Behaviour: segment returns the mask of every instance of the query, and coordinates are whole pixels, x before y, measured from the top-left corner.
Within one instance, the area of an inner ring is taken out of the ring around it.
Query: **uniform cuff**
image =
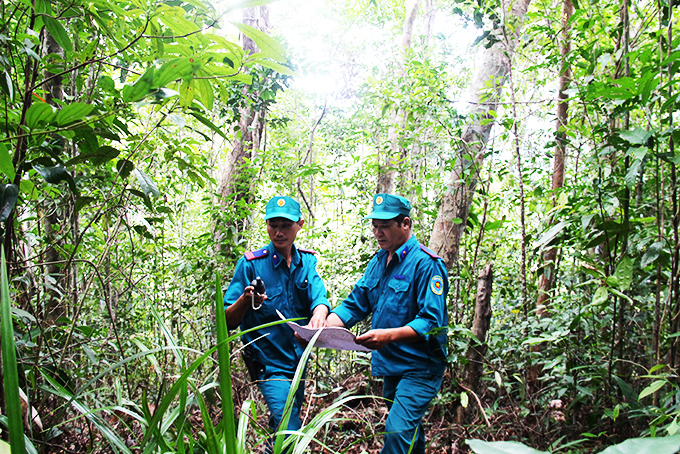
[[[416,319],[405,325],[412,328],[418,335],[423,336],[431,330],[430,326],[431,324],[425,320],[420,319]]]
[[[351,328],[355,323],[351,323],[352,317],[351,312],[347,309],[342,306],[338,306],[330,312],[336,314],[344,324],[346,328]]]
[[[310,311],[313,313],[316,307],[318,307],[320,305],[325,305],[329,310],[329,314],[331,309],[330,304],[327,299],[320,299],[311,304]]]

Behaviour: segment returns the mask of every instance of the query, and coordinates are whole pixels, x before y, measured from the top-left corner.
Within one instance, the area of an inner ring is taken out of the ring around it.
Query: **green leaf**
[[[66,52],[73,52],[73,45],[71,40],[69,34],[63,26],[60,21],[50,16],[46,15],[42,17],[45,26],[58,45]]]
[[[12,159],[12,155],[4,144],[0,144],[0,170],[4,175],[8,177],[10,181],[14,180],[16,174],[15,171]]]
[[[134,174],[138,181],[143,192],[147,198],[151,197],[158,197],[160,193],[156,185],[151,178],[142,171],[138,169],[134,169],[132,173]]]
[[[645,268],[652,263],[657,260],[664,247],[664,242],[656,242],[649,246],[643,255],[641,262],[641,268]]]
[[[637,400],[641,400],[645,397],[654,393],[660,389],[669,382],[665,381],[667,380],[656,380],[650,385],[642,391],[640,393]]]
[[[263,54],[272,59],[281,63],[285,63],[287,60],[285,48],[278,42],[263,32],[255,28],[245,24],[236,22],[232,22],[233,25],[246,36],[253,40]]]
[[[118,90],[116,89],[114,80],[108,75],[104,75],[99,78],[97,84],[99,88],[112,95],[118,95]]]
[[[625,183],[628,188],[631,189],[637,184],[638,177],[642,163],[642,159],[635,159],[632,164],[631,164],[625,177]]]
[[[529,447],[521,443],[512,441],[490,442],[479,440],[465,440],[465,443],[469,445],[476,454],[550,454],[547,452],[539,451]]]
[[[18,199],[19,190],[16,185],[12,184],[5,184],[0,186],[0,223],[4,222],[8,219],[10,214],[14,208]]]
[[[69,104],[57,112],[56,117],[56,123],[60,126],[64,126],[80,120],[87,116],[93,110],[94,106],[83,103],[76,102]]]
[[[190,79],[188,80],[184,80],[181,85],[179,90],[180,96],[180,105],[184,108],[190,107],[193,101],[195,94],[194,79]]]
[[[121,178],[125,179],[129,176],[134,169],[134,164],[130,161],[126,159],[121,159],[116,163],[116,168]]]
[[[460,403],[463,408],[467,408],[469,404],[469,397],[467,392],[461,392],[460,397]]]
[[[186,78],[192,75],[193,71],[193,63],[189,57],[182,57],[171,60],[162,65],[160,69],[155,73],[153,81],[152,88],[160,88],[173,81]]]
[[[191,111],[188,113],[210,129],[215,132],[226,140],[227,138],[223,131],[208,119],[202,115],[195,111]]]
[[[123,87],[123,102],[137,102],[144,98],[150,91],[153,83],[155,67],[154,66],[150,66],[141,77],[138,78],[132,86],[128,85]]]
[[[633,260],[629,256],[625,256],[618,264],[614,274],[617,277],[620,291],[624,291],[631,287],[630,286],[632,282]]]
[[[0,247],[0,335],[2,342],[0,346],[2,353],[3,382],[5,397],[5,408],[8,419],[10,445],[12,446],[12,452],[21,453],[25,452],[22,410],[19,392],[19,381],[13,325],[7,268],[3,243]]]
[[[622,131],[619,133],[620,137],[629,142],[633,144],[637,144],[642,145],[646,144],[648,140],[652,133],[641,128],[637,127],[635,129],[628,131]]]
[[[668,437],[646,438],[636,438],[627,440],[619,444],[607,448],[600,454],[675,454],[680,448],[680,435]]]
[[[216,332],[218,347],[217,349],[220,384],[220,390],[222,406],[224,437],[227,453],[236,453],[236,439],[234,413],[234,407],[232,391],[231,368],[230,348],[228,340],[228,332],[224,307],[220,278],[219,274],[217,274],[215,284],[215,308]]]
[[[296,76],[297,74],[296,72],[286,66],[280,64],[269,60],[257,59],[248,60],[249,63],[256,63],[262,66],[273,70],[281,74],[292,76]]]
[[[7,71],[4,71],[4,77],[0,76],[0,87],[2,90],[8,97],[10,102],[13,102],[14,98],[14,92],[11,77]]]
[[[67,166],[83,162],[88,161],[97,166],[116,158],[120,153],[120,151],[111,146],[103,145],[93,152],[82,153],[66,162]]]
[[[534,248],[537,249],[549,243],[559,235],[565,227],[569,225],[571,221],[562,221],[552,227],[540,237],[538,241],[534,244]]]
[[[214,95],[211,84],[208,80],[204,79],[197,79],[196,82],[197,87],[200,98],[201,101],[208,111],[212,111],[214,100]]]
[[[606,287],[599,287],[596,291],[593,297],[592,304],[597,306],[602,304],[606,302],[608,298],[609,294],[609,293]]]
[[[83,208],[96,200],[96,199],[92,197],[82,196],[76,200],[75,207],[75,212],[78,212]]]
[[[36,102],[29,108],[26,114],[26,124],[30,130],[37,129],[39,125],[43,125],[49,123],[54,118],[55,114],[53,107],[49,104],[42,102]]]
[[[72,192],[77,194],[77,189],[72,176],[64,166],[58,165],[51,167],[46,167],[40,164],[34,163],[32,166],[34,170],[42,176],[48,183],[57,184],[63,181],[67,182]]]

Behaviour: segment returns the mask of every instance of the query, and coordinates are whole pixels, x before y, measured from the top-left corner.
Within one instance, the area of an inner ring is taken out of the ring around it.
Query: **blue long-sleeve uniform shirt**
[[[431,251],[423,246],[413,236],[396,251],[388,266],[386,266],[388,251],[380,249],[369,263],[363,276],[343,303],[333,310],[343,322],[348,329],[372,313],[372,329],[394,328],[409,326],[421,337],[417,342],[393,342],[372,353],[372,374],[376,376],[392,376],[412,373],[439,374],[444,372],[446,365],[446,328],[448,324],[446,297],[449,289],[447,272],[443,261]]]
[[[290,270],[271,242],[267,247],[245,254],[237,263],[233,278],[225,293],[224,300],[225,309],[236,302],[243,293],[243,289],[247,286],[259,275],[265,283],[267,296],[259,310],[248,309],[240,326],[243,331],[280,319],[276,312],[277,309],[287,318],[304,317],[307,321],[298,321],[302,325],[307,323],[313,311],[318,305],[323,304],[329,307],[325,286],[316,269],[317,259],[312,251],[297,248],[293,244]],[[267,372],[275,372],[294,373],[303,351],[302,347],[295,340],[293,331],[285,324],[281,324],[243,334],[243,344],[254,341],[252,345],[255,360],[266,366]]]

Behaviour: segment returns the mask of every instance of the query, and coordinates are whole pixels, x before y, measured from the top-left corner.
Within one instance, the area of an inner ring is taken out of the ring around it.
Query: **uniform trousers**
[[[425,438],[421,421],[428,408],[430,403],[439,391],[443,378],[442,374],[408,374],[401,376],[385,376],[383,386],[383,396],[387,401],[389,412],[385,429],[385,442],[380,454],[425,454]]]

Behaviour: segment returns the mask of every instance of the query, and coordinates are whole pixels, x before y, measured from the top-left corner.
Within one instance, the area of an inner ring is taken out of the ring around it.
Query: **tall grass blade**
[[[247,430],[249,426],[250,419],[248,414],[252,414],[254,419],[256,416],[255,403],[251,400],[246,400],[242,405],[238,423],[237,436],[237,444],[236,448],[237,450],[236,454],[246,454],[246,448]]]
[[[206,435],[206,445],[204,446],[205,450],[208,454],[222,454],[222,450],[219,449],[220,443],[218,439],[217,433],[213,424],[202,394],[194,388],[201,413],[203,424],[203,428]]]
[[[25,448],[23,426],[23,421],[19,391],[19,384],[12,315],[6,263],[4,249],[4,244],[0,249],[1,260],[0,267],[0,333],[3,371],[4,375],[5,404],[8,419],[9,439],[12,454],[18,453],[25,454]]]
[[[287,427],[289,422],[296,393],[305,370],[306,364],[315,343],[322,331],[320,329],[312,338],[302,354],[301,358],[292,381],[290,390],[288,394],[281,421],[276,436],[274,448],[274,453],[278,454],[282,452],[283,444],[285,437],[285,433],[284,432]]]
[[[185,365],[185,359],[183,354],[174,337],[168,328],[163,319],[158,312],[154,306],[155,305],[150,305],[151,312],[168,343],[172,347],[172,351],[181,367],[183,369]]]
[[[236,438],[233,397],[232,390],[230,352],[228,337],[228,333],[224,308],[222,300],[222,292],[219,273],[216,277],[215,292],[215,311],[218,361],[220,382],[220,390],[222,406],[222,425],[224,437],[224,442],[227,454],[236,454],[236,446],[237,442]]]
[[[24,434],[24,438],[26,450],[26,454],[38,454],[37,450],[28,436]],[[7,417],[4,415],[0,415],[0,424],[7,428],[8,424]],[[9,444],[5,444],[7,445],[7,454],[10,450]],[[0,449],[0,454],[3,454],[1,450]]]
[[[71,393],[54,379],[43,371],[41,371],[43,377],[51,385],[52,389],[46,388],[46,391],[50,392],[68,401],[70,405],[83,415],[83,416],[95,426],[112,447],[126,454],[132,454],[122,439],[118,437],[111,427],[93,411],[88,408],[73,397]]]

